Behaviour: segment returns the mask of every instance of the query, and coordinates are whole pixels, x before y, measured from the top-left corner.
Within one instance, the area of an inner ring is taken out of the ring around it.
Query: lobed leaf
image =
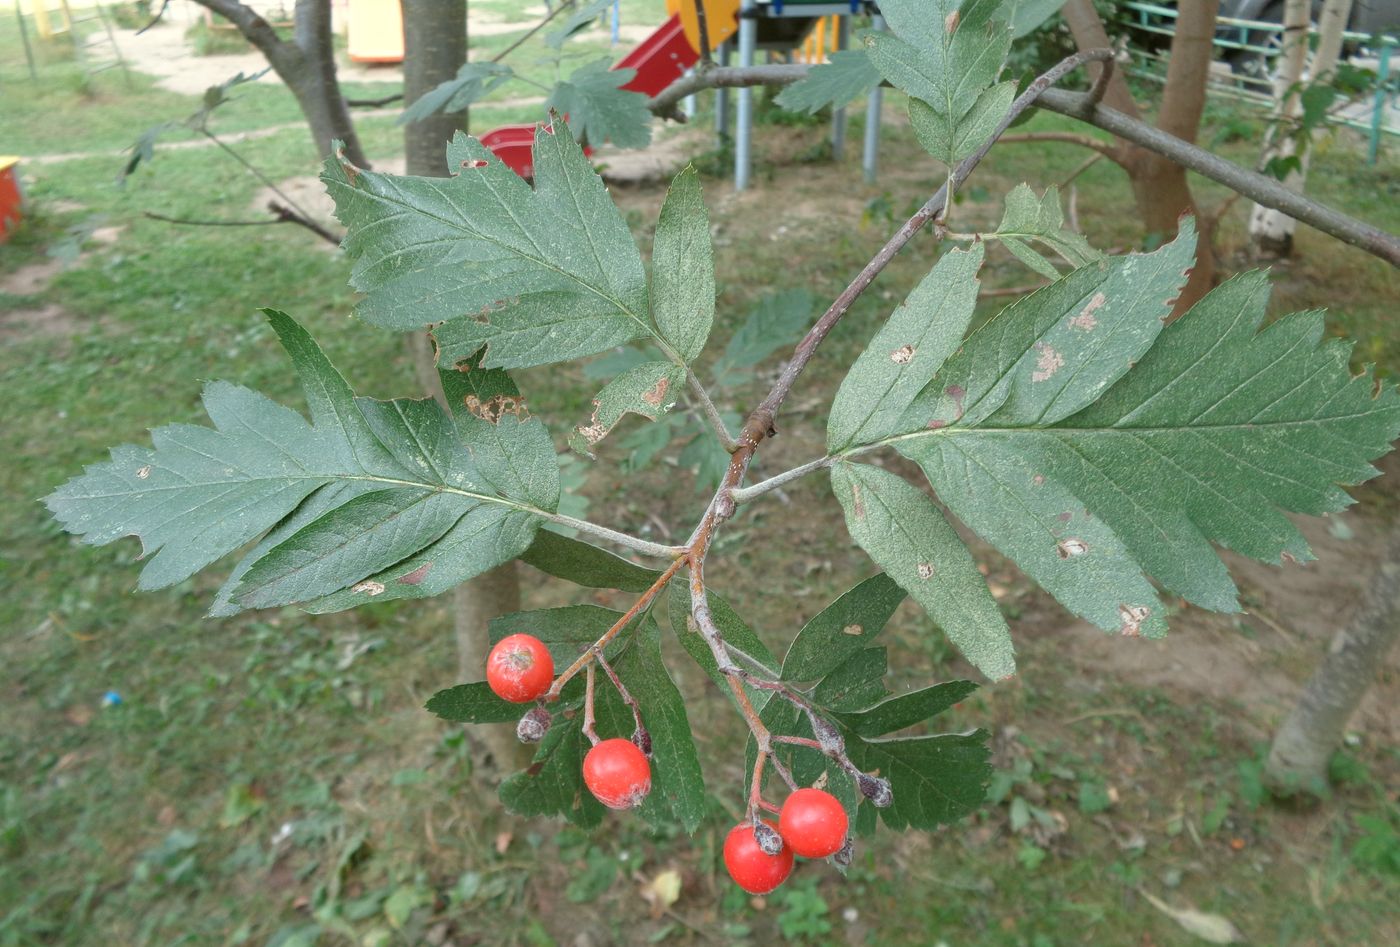
[[[268,310],[267,315],[298,371],[312,420],[239,386],[215,381],[206,386],[204,403],[214,426],[174,425],[153,431],[153,448],[117,447],[108,463],[93,465],[45,500],[62,525],[97,545],[135,534],[153,557],[142,572],[141,587],[156,588],[175,583],[263,535],[216,598],[213,611],[224,616],[241,608],[301,603],[321,612],[370,601],[435,594],[523,551],[558,497],[558,464],[539,422],[507,430],[486,420],[462,429],[430,399],[381,402],[358,399],[307,333],[285,314]]]
[[[1058,188],[1049,187],[1042,198],[1038,198],[1028,185],[1020,184],[1006,195],[1004,216],[995,233],[986,236],[1001,240],[1004,246],[1030,268],[1052,280],[1058,279],[1061,275],[1054,266],[1028,244],[1032,240],[1040,242],[1063,258],[1073,267],[1081,267],[1100,259],[1102,255],[1093,249],[1082,235],[1064,228],[1064,218],[1060,207]]]
[[[486,346],[483,367],[519,367],[549,363],[596,353],[656,333],[647,313],[646,282],[641,257],[623,220],[577,142],[545,125],[535,133],[533,189],[476,140],[459,134],[447,149],[451,178],[396,176],[355,168],[337,156],[328,161],[322,175],[348,233],[343,246],[355,262],[350,282],[366,294],[357,310],[365,320],[394,330],[420,329],[444,321],[435,331],[441,362],[450,367]]]
[[[568,125],[575,138],[595,146],[610,142],[620,148],[644,148],[650,143],[653,116],[647,106],[648,97],[623,87],[635,78],[636,69],[612,69],[612,59],[606,57],[582,65],[555,85],[548,98],[547,107],[554,112],[568,117]]]
[[[840,108],[855,99],[865,95],[881,84],[881,74],[864,50],[838,50],[829,54],[829,61],[813,65],[804,78],[785,87],[774,100],[781,108],[813,114],[828,106]]]

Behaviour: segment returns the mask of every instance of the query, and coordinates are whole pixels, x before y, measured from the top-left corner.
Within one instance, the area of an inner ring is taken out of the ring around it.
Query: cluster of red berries
[[[651,789],[651,772],[647,755],[631,740],[614,738],[597,742],[586,755],[583,764],[583,777],[585,784],[598,801],[611,809],[623,810],[638,807]],[[553,661],[546,647],[539,639],[527,634],[515,634],[502,639],[491,651],[487,660],[486,674],[488,686],[498,696],[507,701],[523,703],[538,699],[550,689],[554,676]],[[522,739],[535,743],[542,738],[548,725],[548,712],[538,708],[523,717],[518,731]]]
[[[795,855],[806,858],[849,857],[848,819],[845,809],[836,797],[818,788],[799,788],[791,793],[781,808],[777,825],[763,820],[757,824],[745,821],[731,829],[725,841],[723,853],[726,867],[732,879],[748,893],[758,895],[769,893],[781,885],[792,871]]]
[[[777,826],[765,821],[740,823],[729,832],[724,845],[724,861],[733,881],[746,891],[757,895],[772,892],[788,878],[796,855],[806,858],[849,857],[848,820],[844,807],[832,794],[816,788],[801,788],[791,792],[780,811]],[[651,772],[646,752],[630,739],[614,738],[596,742],[583,761],[583,781],[590,791],[605,807],[620,810],[638,807],[651,789]],[[529,634],[515,634],[502,639],[488,655],[486,673],[489,688],[504,700],[525,704],[548,693],[554,678],[553,660],[543,642]],[[549,722],[548,712],[539,707],[525,715],[518,729],[521,738],[533,743],[542,738]]]

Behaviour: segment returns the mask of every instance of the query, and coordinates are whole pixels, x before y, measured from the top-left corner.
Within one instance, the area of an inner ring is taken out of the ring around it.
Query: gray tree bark
[[[290,42],[280,38],[270,24],[251,8],[236,0],[194,0],[200,5],[232,22],[252,45],[264,54],[269,64],[293,93],[309,126],[318,155],[323,158],[330,153],[332,140],[343,141],[346,158],[359,167],[369,166],[361,147],[349,110],[338,84],[331,27],[331,0],[296,0],[294,36]]]
[[[402,0],[405,41],[404,77],[405,102],[413,102],[439,84],[454,77],[467,56],[467,4],[461,0]],[[488,624],[493,617],[520,609],[520,588],[516,564],[512,561],[459,586],[451,595],[459,680],[481,679],[489,649]],[[465,127],[466,111],[432,116],[406,125],[404,135],[407,174],[444,177],[449,173],[445,156],[446,145],[456,131]],[[501,774],[528,766],[532,751],[516,739],[514,725],[472,726],[470,735],[480,742]],[[411,333],[406,340],[419,380],[441,400],[443,396],[430,340],[422,333]]]
[[[1400,526],[1393,528],[1381,566],[1371,581],[1361,605],[1348,626],[1337,633],[1320,664],[1306,684],[1298,701],[1276,732],[1266,764],[1266,776],[1271,787],[1281,795],[1317,790],[1325,785],[1329,760],[1342,741],[1345,729],[1390,648],[1400,636]]]

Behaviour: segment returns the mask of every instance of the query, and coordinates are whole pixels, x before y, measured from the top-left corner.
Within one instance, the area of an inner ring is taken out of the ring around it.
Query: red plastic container
[[[18,165],[19,159],[15,157],[0,157],[0,243],[7,241],[13,231],[17,229],[22,219],[22,211],[23,196],[20,187]]]

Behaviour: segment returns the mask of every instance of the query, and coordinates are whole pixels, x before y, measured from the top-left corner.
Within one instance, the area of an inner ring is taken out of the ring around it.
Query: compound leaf
[[[592,448],[612,430],[625,414],[632,413],[654,421],[674,405],[685,376],[685,367],[672,362],[656,361],[641,364],[629,369],[604,387],[593,400],[593,412],[588,424],[579,426],[570,434],[570,446],[579,453],[592,457]]]
[[[1058,188],[1050,187],[1040,199],[1028,185],[1022,183],[1008,193],[1005,200],[1005,214],[995,233],[985,235],[1001,240],[1004,246],[1030,268],[1052,280],[1058,279],[1060,275],[1056,267],[1028,244],[1033,240],[1039,242],[1063,258],[1073,267],[1078,268],[1100,259],[1101,255],[1091,247],[1082,235],[1064,228],[1064,218],[1060,207]]]

